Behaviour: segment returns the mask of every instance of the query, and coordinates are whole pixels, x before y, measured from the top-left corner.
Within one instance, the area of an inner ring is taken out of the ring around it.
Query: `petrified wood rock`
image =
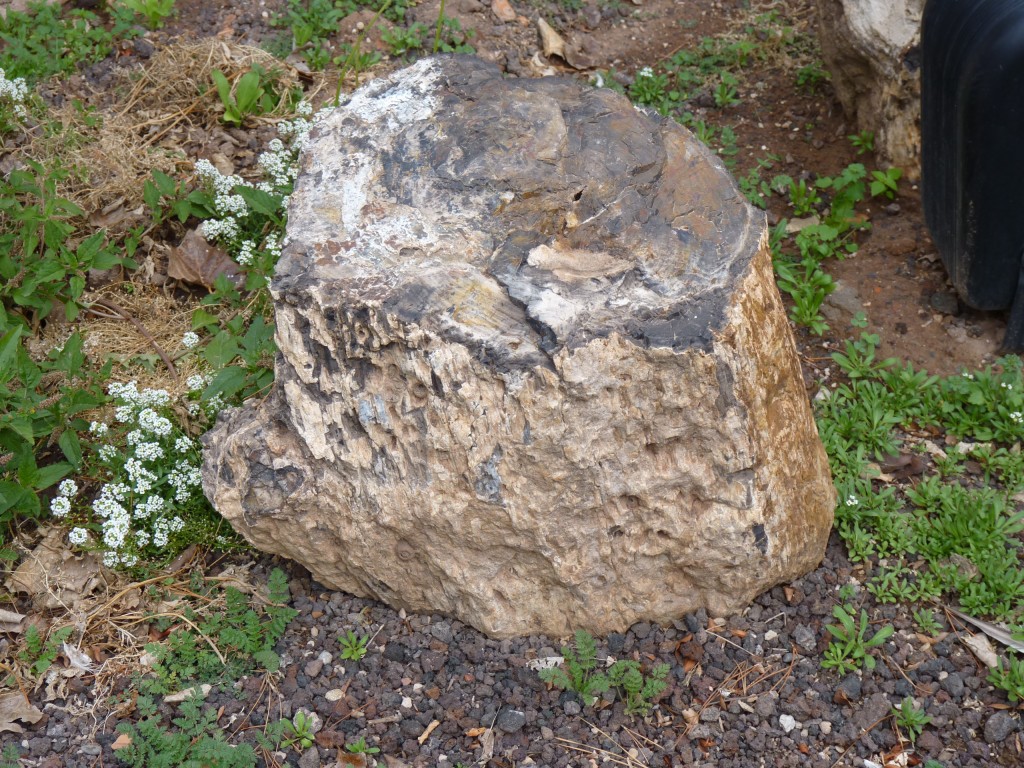
[[[562,79],[504,80],[495,68],[468,57],[431,58],[361,89],[314,130],[290,206],[287,244],[273,282],[279,350],[276,386],[266,401],[227,414],[208,437],[203,485],[216,506],[256,547],[297,559],[327,585],[417,611],[449,613],[494,636],[622,630],[640,619],[668,620],[704,605],[715,615],[737,611],[762,590],[812,569],[821,559],[832,520],[834,492],[805,394],[789,327],[773,280],[763,218],[748,206],[714,156],[678,124],[637,111],[621,96]]]

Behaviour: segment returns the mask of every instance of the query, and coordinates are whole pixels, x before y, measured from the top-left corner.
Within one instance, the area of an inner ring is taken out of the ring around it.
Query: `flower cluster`
[[[97,540],[94,547],[102,551],[104,564],[110,567],[133,567],[144,561],[174,555],[175,535],[184,533],[196,512],[209,514],[209,507],[201,492],[200,447],[171,420],[171,397],[165,390],[138,389],[136,382],[110,384],[108,393],[115,404],[113,423],[93,421],[88,431],[100,443],[93,448],[100,469],[99,488],[90,505],[75,504],[79,489],[73,480],[64,480],[50,506],[51,512],[58,518],[70,517],[85,525],[76,525],[69,533],[69,543],[78,546],[88,545],[93,534]]]
[[[0,68],[0,109],[10,109],[17,118],[22,119],[28,116],[24,102],[28,99],[29,90],[24,78],[19,77],[12,80],[8,79],[4,70]]]

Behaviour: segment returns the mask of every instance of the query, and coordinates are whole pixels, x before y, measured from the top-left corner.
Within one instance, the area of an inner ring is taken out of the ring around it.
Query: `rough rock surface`
[[[313,130],[289,211],[289,238],[273,282],[279,349],[275,388],[265,402],[229,413],[207,437],[204,487],[217,508],[257,547],[299,560],[324,584],[414,610],[451,614],[494,636],[621,631],[640,620],[670,620],[702,606],[717,615],[737,611],[762,590],[812,569],[821,560],[832,519],[834,492],[807,401],[788,324],[774,284],[762,217],[747,205],[713,155],[677,124],[637,111],[621,96],[562,79],[504,80],[497,69],[468,57],[432,58],[366,86]]]
[[[856,129],[874,131],[877,154],[904,171],[908,178],[915,180],[920,177],[920,22],[925,0],[817,0],[819,16],[819,36],[823,57],[832,76],[832,83],[845,111],[856,123]]]

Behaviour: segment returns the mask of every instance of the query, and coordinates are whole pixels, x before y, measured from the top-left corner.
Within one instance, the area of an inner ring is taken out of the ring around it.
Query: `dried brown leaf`
[[[43,717],[43,712],[30,703],[25,695],[19,691],[0,692],[0,733],[4,732],[23,733],[23,728],[16,721],[29,725],[33,725]]]
[[[543,52],[546,57],[557,56],[565,60],[565,40],[542,18],[538,18],[537,24],[541,39]]]
[[[237,285],[241,284],[242,280],[237,263],[222,249],[207,242],[197,230],[190,230],[185,236],[180,245],[169,249],[167,273],[169,277],[213,290],[215,279],[221,275],[225,275]]]

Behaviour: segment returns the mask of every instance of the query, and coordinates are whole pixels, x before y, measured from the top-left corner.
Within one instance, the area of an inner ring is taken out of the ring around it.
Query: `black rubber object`
[[[1024,275],[1021,268],[1024,249],[1024,0],[928,0],[923,13],[921,41],[922,69],[922,190],[926,222],[955,287],[964,302],[977,309],[1012,311],[1003,347],[1009,350],[1024,350]]]

